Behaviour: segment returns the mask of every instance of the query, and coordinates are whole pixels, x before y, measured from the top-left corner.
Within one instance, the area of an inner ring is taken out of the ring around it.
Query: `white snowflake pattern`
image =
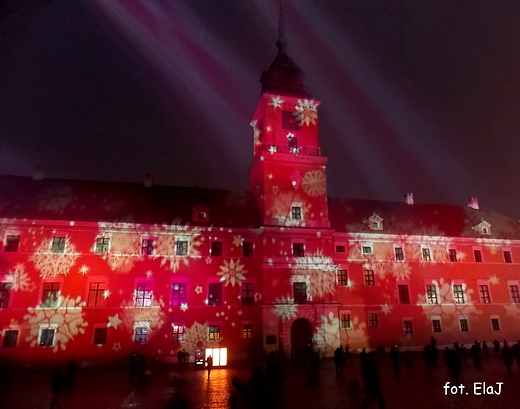
[[[243,243],[243,240],[241,236],[234,236],[233,239],[233,245],[236,247],[241,247]]]
[[[310,196],[314,197],[323,196],[326,192],[326,176],[324,172],[320,170],[312,170],[304,174],[301,184],[302,189]]]
[[[213,343],[208,342],[208,326],[206,322],[202,324],[195,321],[191,327],[185,326],[185,337],[182,343],[183,348],[188,352],[193,355],[196,349],[204,349],[209,346],[214,345],[218,345],[218,341]]]
[[[298,104],[295,108],[296,112],[296,117],[302,126],[304,124],[308,126],[312,123],[314,125],[316,124],[317,114],[317,108],[319,104],[314,102],[314,100],[309,100],[305,99],[303,101],[298,99]]]
[[[30,260],[34,262],[36,271],[39,271],[41,277],[44,277],[60,275],[67,275],[72,267],[74,266],[79,255],[76,251],[75,245],[71,243],[70,239],[66,237],[63,253],[51,253],[51,245],[52,239],[44,239],[36,249]]]
[[[491,276],[489,280],[491,284],[496,285],[499,283],[499,279],[496,275],[492,275],[494,276]]]
[[[12,291],[23,291],[32,292],[36,287],[35,283],[33,283],[30,276],[25,270],[25,265],[22,263],[17,263],[14,268],[14,271],[8,273],[5,278],[7,282],[12,282]]]
[[[236,262],[232,259],[228,262],[224,260],[224,265],[219,267],[221,271],[216,274],[221,277],[220,281],[225,282],[225,286],[228,286],[230,284],[234,287],[237,282],[241,286],[241,280],[245,280],[244,274],[248,271],[244,269],[244,265],[240,263],[240,258]]]
[[[276,311],[278,316],[283,320],[291,320],[297,316],[297,308],[290,296],[284,297],[280,297],[282,298],[276,299],[275,306]]]
[[[271,99],[271,102],[268,104],[274,107],[272,108],[281,108],[284,101],[280,96],[276,96],[275,98],[274,95]]]
[[[86,265],[82,265],[79,270],[80,274],[85,275],[89,272],[90,268]]]
[[[385,305],[381,305],[381,312],[386,315],[390,314],[392,311],[392,306],[391,306],[387,304],[383,304]]]
[[[28,314],[24,316],[24,319],[30,327],[30,331],[26,339],[33,348],[38,345],[38,339],[40,328],[46,325],[55,329],[53,352],[57,352],[58,349],[65,350],[68,342],[74,339],[77,334],[83,334],[88,323],[83,320],[83,315],[82,308],[85,304],[80,297],[74,298],[59,296],[57,300],[57,306],[53,308],[28,308]]]

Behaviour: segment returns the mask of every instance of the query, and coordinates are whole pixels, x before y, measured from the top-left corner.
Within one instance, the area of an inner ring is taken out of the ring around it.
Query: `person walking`
[[[390,353],[393,365],[393,369],[395,378],[399,378],[399,350],[396,344],[391,348]]]
[[[512,353],[508,346],[507,345],[502,348],[502,352],[501,356],[503,360],[504,364],[507,368],[509,376],[511,377],[512,375],[511,367],[514,361],[514,358]]]
[[[206,364],[208,375],[208,379],[210,379],[210,376],[213,365],[213,359],[211,355],[209,355],[206,360]]]
[[[343,365],[343,361],[344,355],[341,347],[338,347],[334,352],[333,360],[335,365],[335,370],[336,374],[341,374]]]

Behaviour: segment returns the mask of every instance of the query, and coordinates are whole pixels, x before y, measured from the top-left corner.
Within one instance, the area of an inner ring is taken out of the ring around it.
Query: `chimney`
[[[150,174],[147,174],[144,180],[144,187],[148,188],[152,187],[153,183],[152,178]]]
[[[467,202],[467,206],[474,209],[478,210],[479,209],[478,198],[476,197],[471,197]]]
[[[40,181],[44,179],[44,174],[43,170],[39,165],[35,171],[32,176],[33,180],[38,181]]]
[[[414,203],[413,193],[407,193],[404,196],[406,204],[413,205]]]

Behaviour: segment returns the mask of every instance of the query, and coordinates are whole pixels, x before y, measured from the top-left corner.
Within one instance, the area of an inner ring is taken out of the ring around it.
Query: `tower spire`
[[[287,42],[285,36],[285,27],[283,11],[283,0],[279,0],[279,17],[278,38],[276,44],[277,48],[279,49],[279,53],[281,53],[285,54],[286,52]]]

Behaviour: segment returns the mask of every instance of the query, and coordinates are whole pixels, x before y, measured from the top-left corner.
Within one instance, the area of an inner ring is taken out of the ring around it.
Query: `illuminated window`
[[[139,307],[148,307],[152,305],[153,290],[153,286],[151,282],[142,282],[136,284],[135,299],[134,306]]]
[[[134,324],[134,338],[133,336],[134,343],[143,344],[147,343],[150,328],[150,324],[149,321],[136,321]]]
[[[58,300],[60,287],[60,282],[45,282],[43,285],[43,289],[41,302],[40,306],[43,308],[56,308]]]
[[[509,284],[509,289],[512,302],[513,303],[520,303],[520,299],[519,286],[516,284],[511,284],[510,286]]]
[[[499,320],[498,315],[494,315],[496,316],[490,316],[490,320],[492,331],[500,331],[500,324]]]
[[[213,241],[211,244],[211,256],[216,257],[221,257],[222,255],[222,249],[223,247],[222,242],[217,241]]]
[[[401,247],[396,247],[395,250],[395,259],[398,261],[403,261],[404,259],[404,255],[403,248]]]
[[[474,254],[475,262],[482,262],[482,255],[481,250],[474,250]]]
[[[335,249],[336,253],[345,253],[346,251],[346,246],[344,245],[336,245]]]
[[[449,258],[450,262],[457,262],[457,253],[455,249],[450,249],[448,250],[449,254]]]
[[[185,327],[184,325],[180,325],[172,324],[172,342],[184,342],[185,340]]]
[[[109,238],[105,238],[101,237],[96,239],[95,250],[95,254],[107,254],[109,250],[109,242],[110,242]]]
[[[464,294],[463,285],[458,284],[454,284],[453,287],[453,292],[454,302],[457,304],[463,304],[465,303],[465,299]]]
[[[179,256],[187,256],[188,254],[188,241],[177,241],[176,244],[176,255]]]
[[[108,342],[107,341],[108,328],[100,327],[96,328],[94,328],[94,335],[93,344],[99,346],[104,345]]]
[[[254,243],[250,242],[244,242],[243,245],[242,249],[242,253],[243,257],[253,257],[254,251]]]
[[[3,338],[2,347],[5,348],[11,348],[16,347],[19,330],[8,329],[4,331]]]
[[[3,282],[1,283],[0,284],[0,308],[7,308],[9,305],[10,296],[12,288],[12,283],[10,282]]]
[[[441,321],[440,317],[432,317],[431,319],[432,329],[433,333],[439,334],[437,333],[442,333],[442,330]]]
[[[250,283],[244,282],[241,287],[241,304],[244,305],[253,305],[255,304],[255,300],[254,296],[255,292],[255,287],[254,283]]]
[[[305,254],[304,249],[304,244],[302,243],[292,243],[292,252],[294,257],[304,257]]]
[[[253,325],[248,323],[249,324],[242,324],[242,338],[244,339],[248,339],[252,338],[253,330]]]
[[[18,251],[20,236],[18,235],[7,235],[6,237],[6,241],[4,251],[7,252],[16,252]]]
[[[362,253],[365,254],[372,254],[372,246],[371,246],[366,245],[362,246]]]
[[[426,287],[426,293],[427,303],[430,304],[438,304],[438,298],[437,289],[435,284],[427,284]]]
[[[489,288],[487,284],[482,284],[480,285],[479,286],[479,291],[481,302],[482,303],[484,304],[491,303]]]
[[[512,261],[511,252],[509,250],[505,250],[503,251],[504,261],[506,263],[512,263]]]
[[[365,286],[375,286],[375,282],[374,271],[372,270],[365,270],[364,273],[364,278]]]
[[[431,252],[429,248],[422,248],[422,255],[423,261],[431,262]]]
[[[469,326],[468,317],[464,315],[462,315],[458,317],[459,323],[459,327],[461,332],[469,332]]]
[[[208,305],[211,306],[215,306],[222,305],[222,284],[220,283],[209,283],[208,300]]]
[[[378,327],[379,325],[378,318],[378,314],[376,313],[369,313],[368,315],[368,319],[369,327],[374,328]]]
[[[51,248],[51,252],[56,254],[65,252],[66,238],[67,237],[53,237]]]
[[[42,347],[53,347],[55,342],[55,334],[57,326],[57,324],[41,324],[39,330],[39,345]]]
[[[172,290],[171,305],[174,306],[181,306],[181,305],[186,303],[187,299],[187,283],[173,283],[172,286]]]
[[[294,220],[302,220],[302,208],[299,206],[292,206],[291,209],[291,219]]]
[[[407,335],[409,335],[413,334],[413,325],[411,320],[403,320],[403,333]]]
[[[307,303],[307,286],[305,282],[294,282],[293,284],[294,298],[294,302],[297,304],[303,304]]]
[[[344,329],[351,329],[352,327],[351,319],[351,315],[348,313],[344,314],[342,314],[340,315],[341,323],[341,328]]]
[[[144,239],[142,240],[141,253],[142,255],[146,255],[148,256],[153,255],[154,249],[154,240],[150,239]]]
[[[220,325],[211,325],[209,326],[208,327],[208,340],[212,341],[216,341],[220,340]]]
[[[104,306],[104,302],[105,298],[104,297],[106,289],[106,282],[89,282],[89,288],[87,304],[88,307],[97,307]]]
[[[407,284],[399,284],[398,286],[398,290],[399,300],[400,304],[410,304],[410,302],[409,289]]]
[[[337,273],[337,282],[339,286],[348,286],[348,281],[347,270],[337,270],[336,275]]]

